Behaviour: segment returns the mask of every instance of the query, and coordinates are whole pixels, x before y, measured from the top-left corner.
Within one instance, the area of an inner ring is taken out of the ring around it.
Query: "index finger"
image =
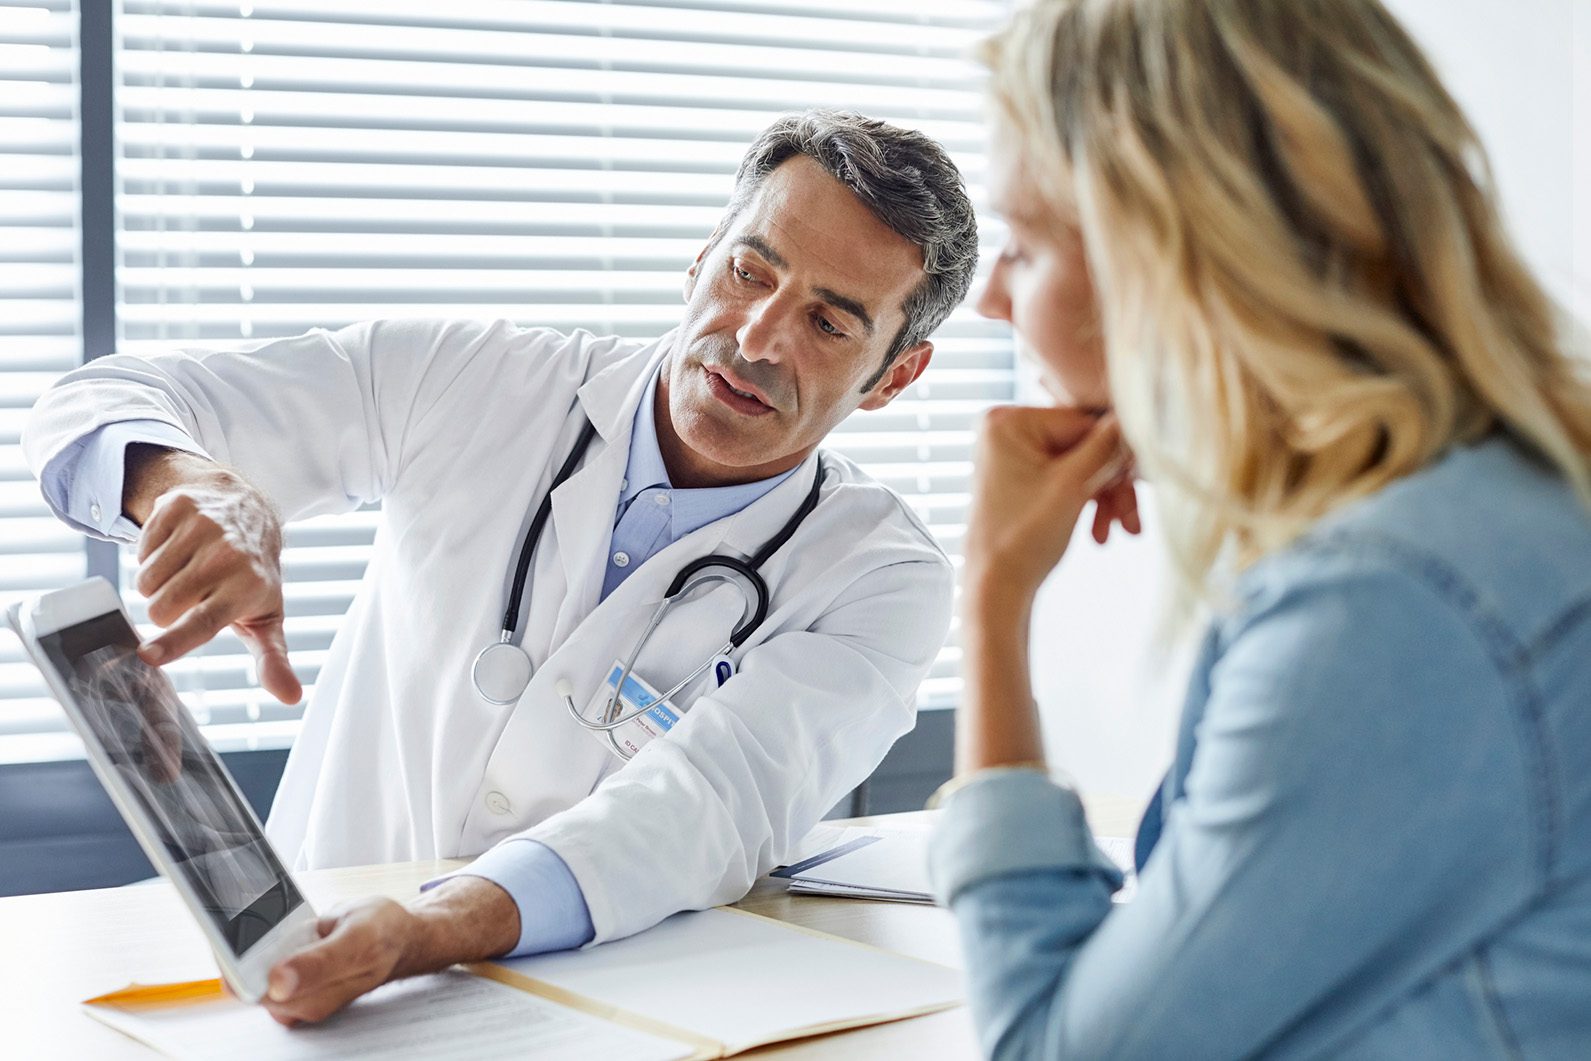
[[[212,596],[195,605],[180,619],[158,636],[141,646],[138,651],[141,658],[150,665],[159,665],[182,656],[212,640],[223,628],[231,624],[235,618],[224,599]]]

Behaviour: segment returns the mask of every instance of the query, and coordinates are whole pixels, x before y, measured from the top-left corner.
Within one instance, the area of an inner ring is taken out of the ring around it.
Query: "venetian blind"
[[[19,443],[26,412],[40,393],[81,358],[79,279],[76,10],[71,0],[0,0],[0,597],[51,590],[84,578],[87,564],[82,538],[51,517],[25,464]],[[14,638],[0,635],[0,761],[50,757],[60,750],[61,713]]]
[[[121,0],[118,15],[119,324],[123,351],[286,335],[370,318],[404,316],[495,318],[649,339],[678,323],[682,273],[720,216],[744,147],[777,114],[814,105],[850,108],[925,131],[951,148],[982,206],[981,85],[968,52],[1005,11],[1004,2],[911,0],[567,2],[563,0],[255,0]],[[830,442],[901,492],[951,552],[958,553],[967,500],[972,421],[984,406],[1014,395],[1009,333],[962,309],[938,334],[935,364],[914,390],[884,411],[853,416]],[[362,572],[378,512],[312,520],[289,530],[286,563],[290,651],[301,676],[312,683]],[[228,634],[173,673],[220,743],[288,741],[298,718],[252,686],[248,653]],[[925,704],[951,703],[960,685],[954,637],[922,690]]]

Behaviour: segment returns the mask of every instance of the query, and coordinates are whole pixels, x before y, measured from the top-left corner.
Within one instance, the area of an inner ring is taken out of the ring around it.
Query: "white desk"
[[[0,899],[0,1056],[19,1059],[152,1058],[153,1052],[82,1014],[80,1000],[137,981],[152,983],[215,976],[214,966],[201,933],[164,881],[129,887]],[[787,882],[764,878],[737,906],[760,914],[950,966],[961,965],[954,923],[946,911],[932,907],[784,894]],[[763,1048],[742,1056],[789,1059],[972,1059],[978,1054],[965,1007],[931,1015]],[[412,896],[420,882],[460,865],[456,860],[309,872],[297,877],[303,890],[318,907],[362,895]],[[1130,835],[1139,809],[1130,801],[1090,800],[1091,822],[1101,835]],[[845,822],[899,829],[926,828],[929,816],[921,812]]]

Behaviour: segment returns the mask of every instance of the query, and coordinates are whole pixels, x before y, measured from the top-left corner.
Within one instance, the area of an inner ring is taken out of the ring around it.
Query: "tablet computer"
[[[83,740],[90,765],[154,866],[171,881],[206,935],[228,984],[240,998],[254,1003],[264,996],[269,969],[280,959],[316,939],[316,917],[267,840],[259,821],[177,694],[168,676],[137,657],[139,638],[115,589],[103,578],[11,605],[6,617]]]

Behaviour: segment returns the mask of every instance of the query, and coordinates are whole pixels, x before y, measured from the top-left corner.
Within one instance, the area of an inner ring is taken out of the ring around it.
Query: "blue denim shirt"
[[[1129,904],[1110,904],[1118,878],[1092,844],[1076,794],[1035,772],[988,772],[950,796],[930,852],[934,883],[961,925],[974,1015],[985,1052],[996,1057],[1138,1058],[1335,1057],[1416,1058],[1591,1058],[1591,517],[1565,484],[1501,437],[1454,450],[1433,466],[1331,516],[1297,544],[1259,563],[1239,581],[1237,603],[1208,629],[1185,702],[1174,765],[1141,833],[1139,890]]]

